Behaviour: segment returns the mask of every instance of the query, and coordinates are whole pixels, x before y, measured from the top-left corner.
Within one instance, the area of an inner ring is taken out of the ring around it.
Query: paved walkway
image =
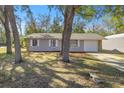
[[[105,62],[107,64],[111,65],[119,70],[124,72],[124,58],[123,57],[119,57],[114,55],[101,53],[90,53],[88,54],[92,55],[103,62]]]

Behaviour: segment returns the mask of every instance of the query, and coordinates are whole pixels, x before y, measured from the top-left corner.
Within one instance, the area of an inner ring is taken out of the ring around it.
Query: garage
[[[98,52],[98,41],[96,40],[84,40],[84,51],[93,52]]]

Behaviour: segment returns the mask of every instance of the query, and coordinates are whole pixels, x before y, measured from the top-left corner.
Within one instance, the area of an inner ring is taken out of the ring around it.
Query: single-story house
[[[124,52],[124,33],[120,34],[118,34],[107,36],[105,38],[105,40],[103,40],[102,45],[103,45],[103,49],[112,51],[115,50],[119,52]]]
[[[34,33],[32,34],[27,36],[27,39],[28,51],[60,51],[61,49],[62,34],[60,33]],[[70,46],[70,52],[100,52],[98,51],[102,50],[102,41],[104,37],[101,36],[97,34],[93,33],[72,33],[71,37]]]

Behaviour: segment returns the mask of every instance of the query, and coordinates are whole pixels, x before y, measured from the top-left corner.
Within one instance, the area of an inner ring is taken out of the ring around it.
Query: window
[[[57,45],[58,41],[56,40],[49,40],[49,47],[57,47]]]
[[[70,46],[71,48],[78,47],[79,47],[79,41],[77,40],[74,40],[70,41]]]
[[[39,46],[39,44],[38,40],[34,39],[35,40],[31,40],[31,46]]]

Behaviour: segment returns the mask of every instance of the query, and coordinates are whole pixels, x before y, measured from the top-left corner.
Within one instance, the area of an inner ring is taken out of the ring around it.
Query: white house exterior
[[[32,34],[27,36],[27,39],[28,51],[34,52],[33,51],[37,52],[36,51],[38,52],[39,51],[61,51],[61,46],[62,34],[60,33],[34,33]],[[91,33],[84,33],[86,34],[78,33],[72,33],[71,37],[70,46],[70,52],[99,52],[102,48],[102,41],[103,37],[97,34]]]
[[[105,40],[102,41],[103,49],[112,51],[115,50],[119,51],[120,52],[124,52],[124,33],[120,34],[119,34],[107,36],[106,35]]]

